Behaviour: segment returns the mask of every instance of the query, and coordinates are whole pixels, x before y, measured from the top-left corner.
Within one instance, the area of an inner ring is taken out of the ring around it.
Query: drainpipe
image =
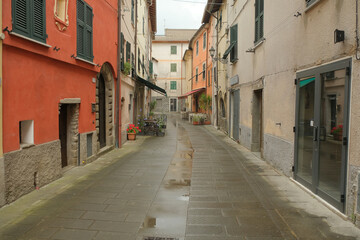
[[[216,65],[216,83],[215,87],[216,95],[216,99],[215,103],[216,107],[216,127],[218,128],[219,125],[218,120],[218,114],[219,116],[218,109],[218,103],[219,99],[218,92],[218,86],[219,78],[218,80],[219,64],[219,57],[220,57],[218,53],[218,37],[219,17],[219,10],[217,13],[217,17],[216,34],[216,54],[217,58]]]
[[[116,103],[115,101],[116,108],[115,119],[116,123],[115,125],[115,129],[116,147],[119,148],[121,147],[121,134],[119,134],[121,124],[120,123],[120,97],[120,93],[121,83],[120,85],[121,79],[121,1],[123,0],[118,0],[118,33],[117,40],[118,42],[117,47],[118,45],[117,54],[117,72],[116,93]]]
[[[139,1],[135,0],[135,16],[134,23],[135,27],[134,42],[135,51],[134,56],[134,70],[135,76],[132,76],[136,78],[137,74],[138,54],[137,53],[137,40],[138,14],[138,2]],[[133,120],[136,124],[138,120],[137,118],[138,108],[138,103],[139,101],[137,89],[138,84],[136,80],[135,81],[134,102],[134,110],[136,111],[133,111]]]
[[[359,50],[359,31],[358,16],[358,0],[356,0],[356,59],[359,60],[360,60],[360,58],[358,54]]]

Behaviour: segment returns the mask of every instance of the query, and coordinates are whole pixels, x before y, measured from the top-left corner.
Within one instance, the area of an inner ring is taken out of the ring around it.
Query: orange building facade
[[[6,29],[3,44],[3,101],[4,169],[6,182],[5,189],[6,203],[12,202],[19,197],[60,177],[65,167],[81,165],[91,161],[100,153],[114,147],[115,141],[116,112],[115,101],[117,54],[117,0],[98,1],[94,0],[60,1],[22,1],[3,1],[3,16],[2,29]]]
[[[207,96],[211,96],[212,92],[212,88],[211,73],[212,66],[211,61],[209,63],[209,33],[208,24],[203,24],[195,34],[191,40],[189,46],[192,50],[193,54],[192,69],[193,76],[191,80],[192,82],[192,91],[194,92],[192,96],[192,112],[204,112],[200,107],[199,101],[201,94],[205,93]]]

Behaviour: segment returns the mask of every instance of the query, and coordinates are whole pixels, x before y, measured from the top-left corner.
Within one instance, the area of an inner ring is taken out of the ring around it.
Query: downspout
[[[360,60],[360,58],[358,54],[359,52],[359,31],[358,16],[358,0],[356,0],[356,59],[359,60]]]
[[[180,82],[181,86],[181,90],[180,95],[183,95],[182,85],[183,77],[182,72],[183,74],[182,70],[183,72],[182,68],[183,60],[181,57],[181,67],[180,65],[181,69],[181,78]],[[183,43],[181,43],[181,50],[180,54],[182,54],[179,56],[182,56],[183,48]],[[182,103],[185,103],[183,102],[185,101],[181,100]],[[181,109],[180,110],[181,112]]]
[[[123,0],[118,0],[118,34],[117,39],[118,43],[117,46],[118,46],[117,53],[117,72],[116,93],[116,100],[115,104],[116,108],[115,119],[116,124],[115,125],[115,129],[116,147],[119,148],[121,147],[121,134],[119,133],[121,124],[120,123],[120,95],[121,90],[120,92],[121,83],[120,85],[121,79],[121,1]]]
[[[219,57],[220,57],[218,53],[218,37],[219,17],[219,10],[217,13],[216,36],[216,54],[217,58],[216,63],[216,86],[215,84],[216,98],[215,104],[216,106],[216,127],[218,128],[219,125],[218,120],[218,114],[219,116],[218,107],[218,103],[219,99],[218,92],[218,86],[219,78],[218,80],[219,64]]]
[[[135,0],[135,20],[134,18],[135,30],[134,41],[135,41],[134,45],[135,49],[134,60],[134,72],[135,76],[132,77],[137,77],[137,66],[138,62],[137,57],[137,39],[138,13],[138,2],[139,1]],[[137,89],[137,82],[135,78],[135,82],[134,101],[134,110],[136,111],[133,111],[133,120],[136,124],[137,122],[137,118],[138,100],[139,100],[137,94],[138,94]]]

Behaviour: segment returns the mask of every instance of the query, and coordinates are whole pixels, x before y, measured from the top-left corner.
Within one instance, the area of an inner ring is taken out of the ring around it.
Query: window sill
[[[45,47],[50,48],[53,46],[47,45],[49,44],[43,43],[41,42],[30,38],[14,32],[10,32],[10,36],[11,35],[27,40],[40,45],[41,45]]]
[[[253,48],[254,52],[256,49],[257,48],[263,44],[265,40],[265,38],[262,38],[256,42]]]
[[[75,59],[89,64],[95,66],[96,66],[96,64],[92,62],[79,57],[75,57]]]
[[[21,143],[20,145],[20,149],[25,149],[30,148],[36,145],[32,143]]]
[[[304,11],[305,13],[311,9],[321,1],[322,0],[316,0],[308,6],[306,8]]]

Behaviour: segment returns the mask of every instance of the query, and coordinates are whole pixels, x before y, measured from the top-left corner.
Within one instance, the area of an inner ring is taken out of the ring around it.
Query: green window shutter
[[[140,51],[140,49],[138,49],[138,71],[140,74],[141,67],[140,69],[141,64]]]
[[[171,72],[177,72],[177,64],[175,63],[171,63]]]
[[[205,70],[206,66],[204,62],[203,67],[202,76],[203,80],[205,80],[206,72],[206,68]]]
[[[12,5],[13,31],[20,34],[38,41],[46,43],[46,0],[13,0]]]
[[[203,49],[207,48],[206,47],[206,32],[204,32],[203,37]]]
[[[13,24],[13,31],[17,33],[25,35],[30,37],[30,1],[28,0],[13,0],[12,3]]]
[[[135,7],[134,1],[135,0],[131,0],[131,20],[134,25],[134,7],[135,9],[134,5]]]
[[[177,54],[177,46],[171,46],[171,54]]]
[[[151,76],[153,73],[153,63],[151,60],[149,63],[149,70]]]
[[[170,84],[170,90],[176,90],[177,88],[177,82],[175,81],[171,81]]]
[[[121,51],[121,71],[125,70],[124,69],[125,58],[124,49],[124,45],[125,41],[123,33],[121,33],[120,45]]]
[[[142,73],[144,76],[145,72],[145,70],[144,72],[145,68],[145,62],[144,55],[142,55]]]
[[[32,3],[33,4],[32,9],[33,16],[32,19],[32,37],[36,40],[38,40],[42,42],[46,42],[46,23],[45,14],[46,10],[45,5],[45,0],[33,0]]]
[[[89,61],[93,61],[93,27],[92,29],[93,23],[93,15],[92,8],[88,5],[82,0],[77,0],[77,55],[82,58]]]
[[[256,0],[255,7],[255,43],[259,41],[263,36],[264,20],[264,0]]]
[[[236,24],[230,28],[230,44],[235,43],[234,47],[231,49],[230,54],[230,61],[233,62],[237,60],[237,52],[238,46],[237,48],[238,42],[237,44],[238,36],[238,25]]]
[[[198,82],[198,68],[196,68],[196,82]]]

